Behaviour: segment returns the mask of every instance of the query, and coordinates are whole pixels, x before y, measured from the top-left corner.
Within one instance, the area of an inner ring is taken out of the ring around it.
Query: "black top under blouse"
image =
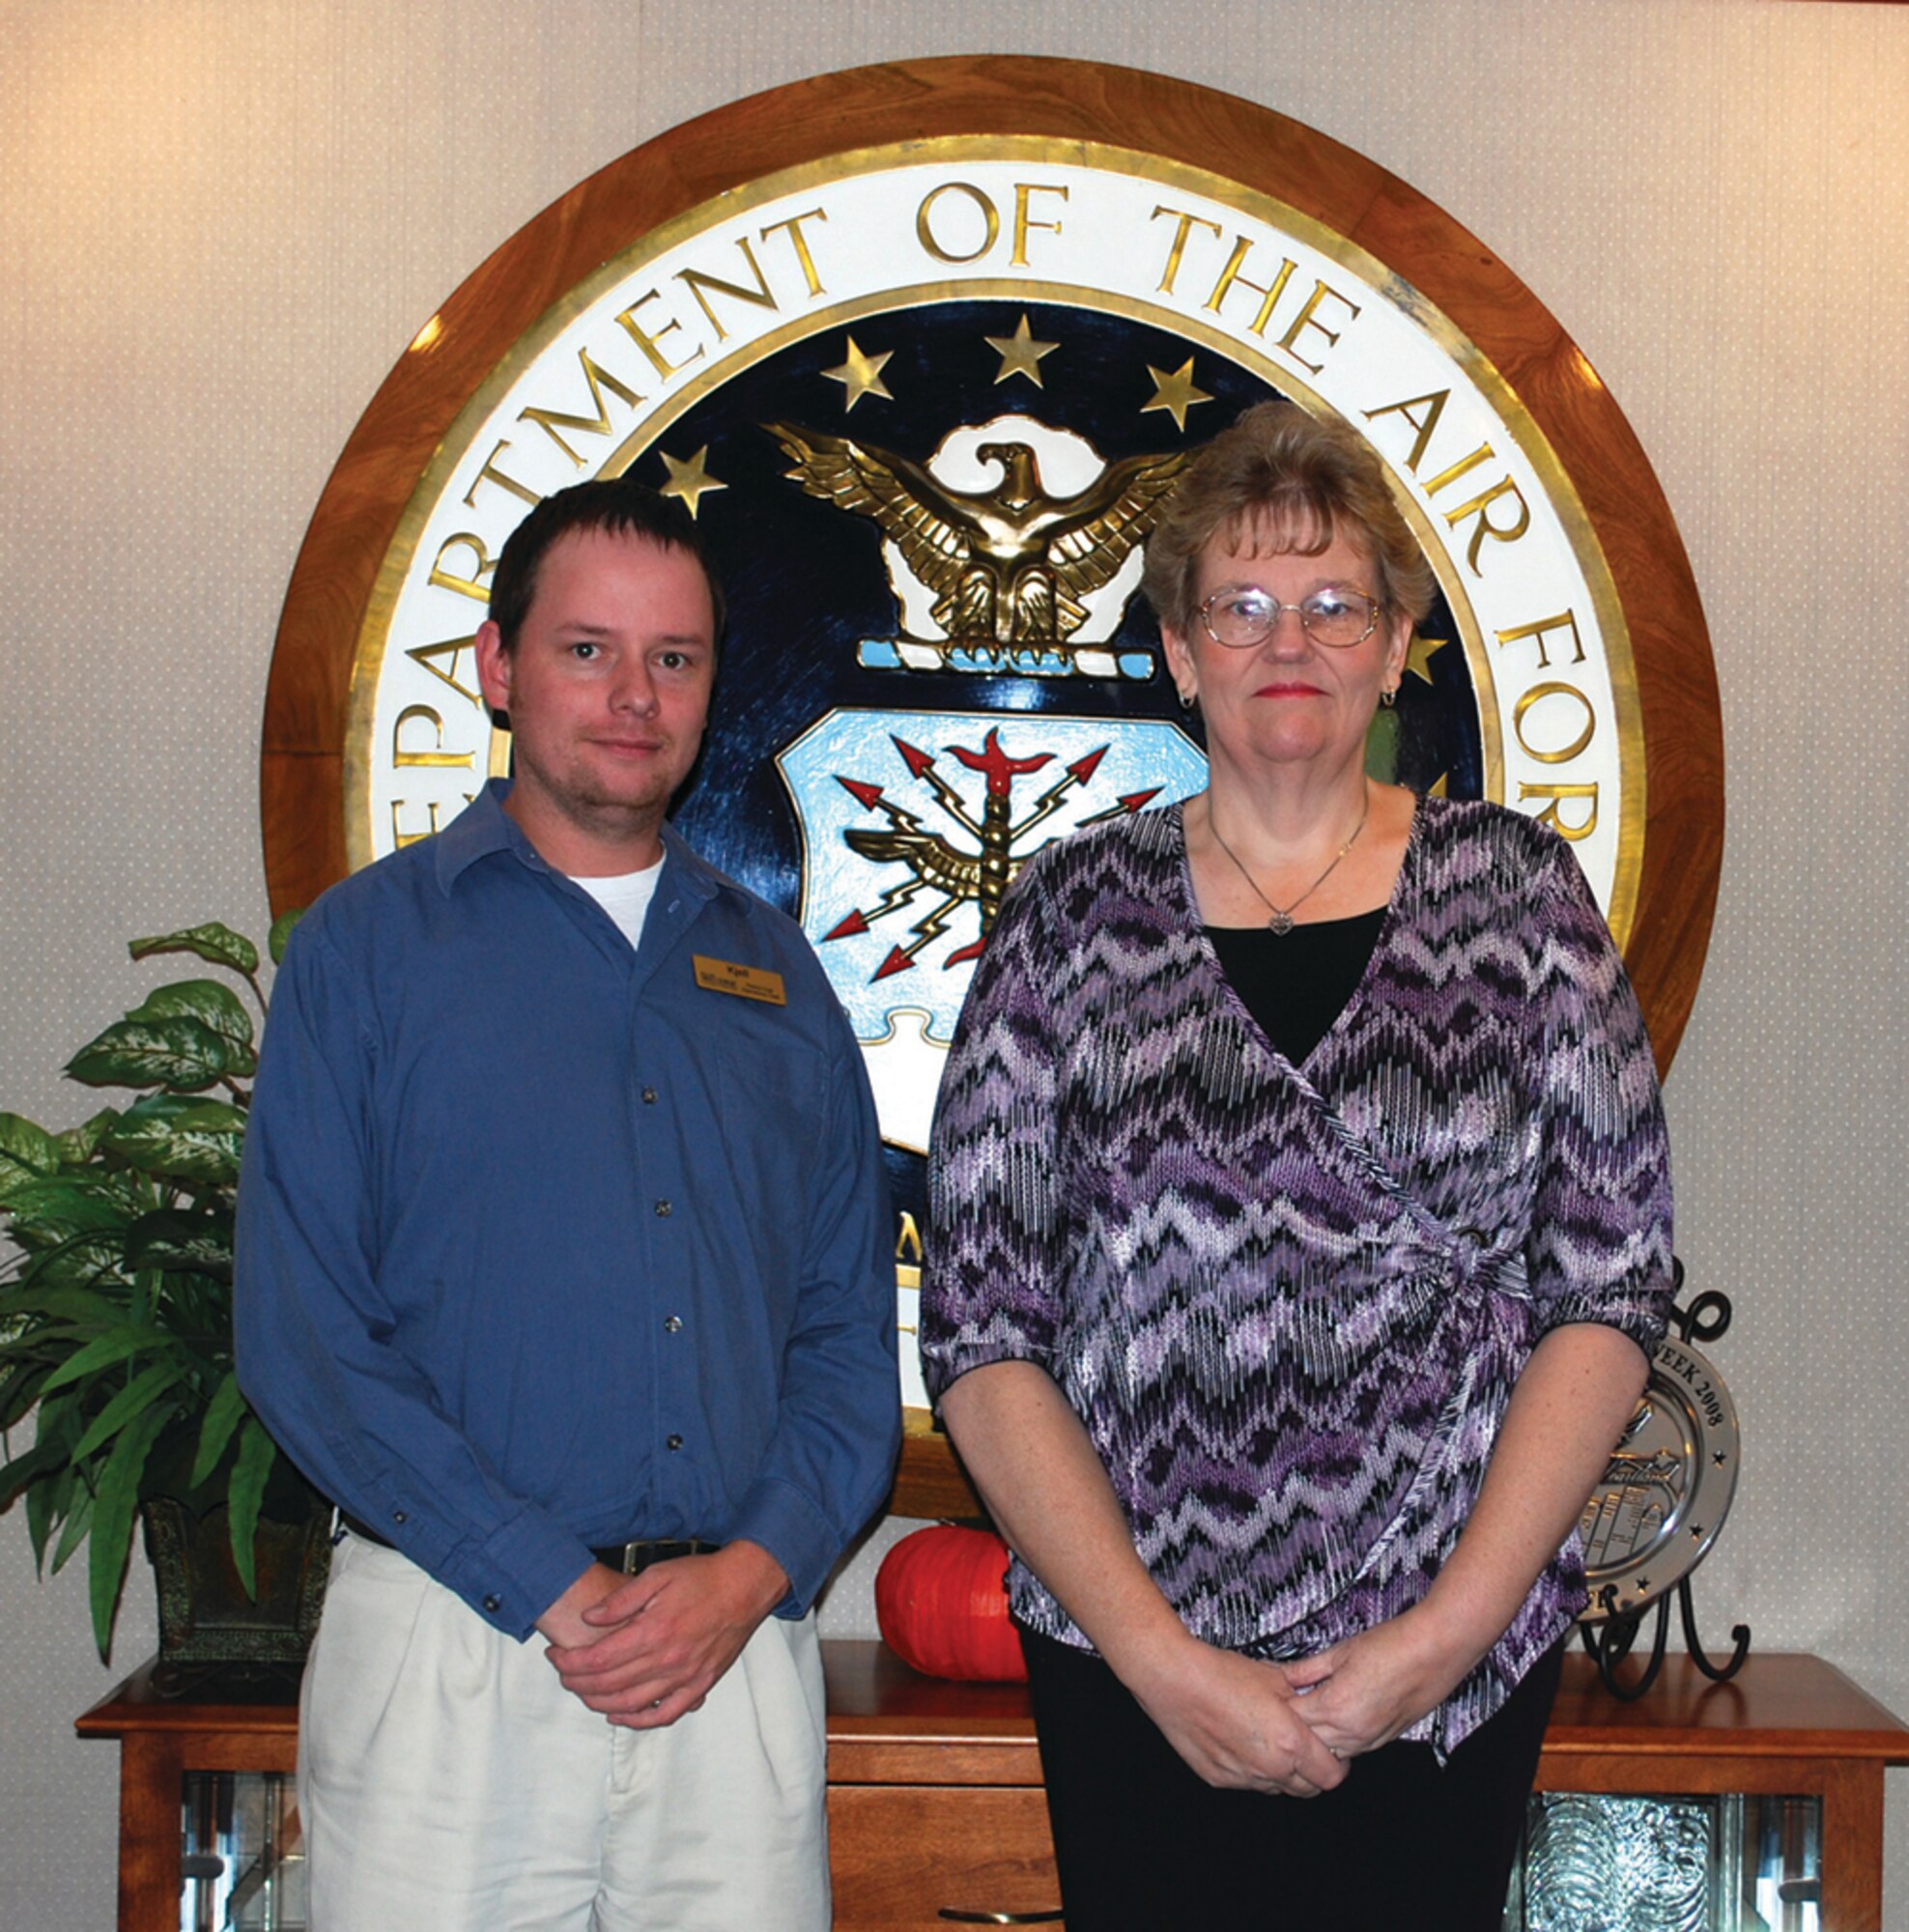
[[[1386,909],[1382,907],[1348,918],[1299,924],[1281,936],[1265,927],[1206,929],[1228,980],[1271,1044],[1296,1067],[1302,1064],[1330,1029],[1356,990],[1372,954]]]

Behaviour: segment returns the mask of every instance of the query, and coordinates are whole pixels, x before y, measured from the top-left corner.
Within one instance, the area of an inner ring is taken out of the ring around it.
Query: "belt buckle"
[[[720,1546],[698,1538],[673,1538],[670,1539],[636,1539],[615,1547],[620,1552],[616,1561],[609,1566],[627,1576],[639,1575],[653,1563],[688,1556],[712,1552]],[[608,1550],[597,1551],[600,1560],[609,1554]]]
[[[695,1539],[637,1539],[622,1545],[621,1572],[628,1577],[640,1574],[653,1563],[698,1552],[702,1546]]]

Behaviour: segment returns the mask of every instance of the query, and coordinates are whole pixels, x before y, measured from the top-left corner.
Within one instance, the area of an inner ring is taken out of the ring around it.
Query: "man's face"
[[[483,625],[476,639],[480,680],[488,704],[510,713],[515,782],[508,808],[545,859],[559,869],[584,876],[632,869],[653,859],[664,810],[695,761],[704,728],[714,670],[713,609],[703,573],[694,556],[633,534],[584,529],[560,537],[540,560],[532,602],[511,652],[503,652],[494,624]]]

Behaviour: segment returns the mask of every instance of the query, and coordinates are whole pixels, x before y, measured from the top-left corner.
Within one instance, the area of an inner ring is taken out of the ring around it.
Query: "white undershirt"
[[[647,914],[665,862],[661,857],[649,867],[624,874],[596,877],[574,877],[574,882],[593,897],[622,932],[634,952],[638,948]]]

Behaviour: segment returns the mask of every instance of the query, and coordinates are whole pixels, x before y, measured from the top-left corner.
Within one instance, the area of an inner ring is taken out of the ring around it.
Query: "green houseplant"
[[[321,1503],[273,1444],[240,1389],[233,1368],[232,1262],[237,1182],[258,1036],[247,1005],[227,980],[200,978],[163,985],[76,1053],[64,1071],[85,1086],[132,1090],[135,1098],[58,1133],[0,1111],[0,1228],[17,1251],[0,1271],[0,1427],[9,1458],[0,1469],[0,1510],[21,1501],[38,1565],[58,1571],[86,1542],[95,1640],[107,1658],[136,1518],[145,1514],[148,1548],[159,1565],[161,1655],[183,1659],[286,1656],[285,1640],[251,1632],[232,1646],[203,1633],[178,1584],[159,1558],[209,1524],[219,1539],[198,1571],[219,1571],[258,1602],[263,1548],[281,1596],[288,1584],[313,1621],[328,1548],[312,1530]],[[257,947],[215,923],[129,943],[130,955],[194,954],[246,988],[265,1021]],[[274,1520],[296,1525],[288,1555],[262,1526]],[[274,923],[268,950],[278,960],[297,914]],[[14,1438],[32,1416],[35,1439],[21,1451]]]

